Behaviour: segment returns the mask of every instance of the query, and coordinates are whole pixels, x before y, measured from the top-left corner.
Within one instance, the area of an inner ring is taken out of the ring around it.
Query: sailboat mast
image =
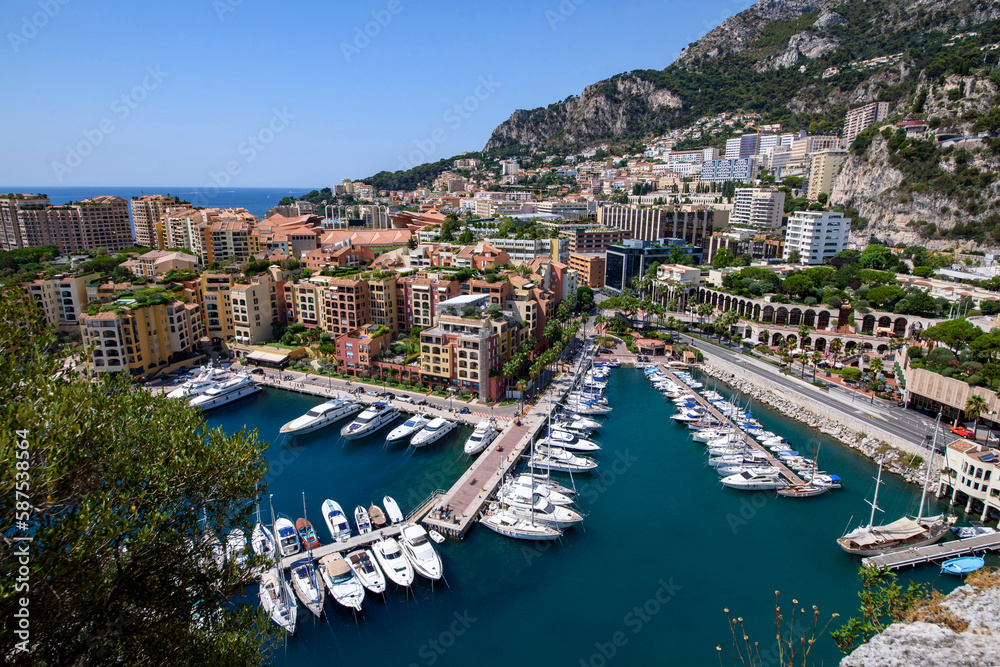
[[[874,526],[874,518],[877,507],[877,501],[879,490],[881,483],[882,467],[884,459],[884,455],[880,460],[878,474],[877,476],[874,497],[871,503],[872,509],[869,525],[869,527]]]
[[[922,519],[930,474],[932,468],[934,455],[936,450],[936,441],[939,429],[942,412],[939,412],[938,418],[935,423],[934,434],[932,439],[930,456],[923,486],[917,520],[918,522]]]

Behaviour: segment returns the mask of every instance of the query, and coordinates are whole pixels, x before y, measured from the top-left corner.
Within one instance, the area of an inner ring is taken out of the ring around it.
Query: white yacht
[[[506,509],[501,509],[495,505],[487,510],[480,521],[481,524],[497,533],[511,538],[538,541],[555,539],[563,535],[563,531],[553,526],[534,521],[519,516]]]
[[[203,368],[194,377],[187,380],[178,387],[167,394],[168,398],[182,399],[183,398],[190,399],[205,392],[212,387],[230,377],[231,373],[223,368],[211,367]]]
[[[577,429],[589,429],[593,430],[602,428],[602,422],[587,418],[579,414],[570,412],[562,415],[560,419],[572,423],[573,427]]]
[[[507,483],[512,486],[519,486],[524,488],[525,492],[529,489],[534,493],[546,499],[554,505],[564,506],[568,506],[574,503],[571,492],[565,493],[559,490],[560,485],[553,483],[546,483],[546,481],[537,479],[533,480],[530,475],[522,474]]]
[[[325,499],[321,507],[323,517],[327,527],[334,542],[340,542],[345,541],[351,537],[351,528],[347,518],[339,504],[331,499]]]
[[[567,404],[570,410],[582,415],[598,415],[610,413],[613,409],[606,405],[600,405],[590,402],[585,399],[579,400],[571,398]]]
[[[555,447],[539,447],[530,460],[530,465],[543,470],[547,469],[558,472],[587,472],[597,468],[597,464],[593,459],[577,456],[563,449]]]
[[[365,595],[365,588],[348,563],[338,552],[321,557],[318,562],[318,569],[328,591],[340,605],[360,611]]]
[[[299,552],[300,548],[300,542],[294,525],[289,519],[282,517],[273,522],[278,544],[279,551],[282,556],[289,556]]]
[[[318,617],[322,616],[325,597],[323,586],[320,578],[317,574],[311,558],[304,557],[290,564],[292,585],[297,597],[308,610]]]
[[[347,554],[347,561],[358,577],[365,588],[374,593],[383,593],[386,589],[386,582],[385,577],[369,550],[361,548]]]
[[[527,487],[512,486],[503,488],[498,494],[498,500],[507,506],[509,511],[519,516],[532,518],[536,521],[562,528],[571,526],[583,521],[583,516],[568,507],[554,505],[541,495],[534,493]]]
[[[576,494],[576,490],[564,486],[550,479],[547,475],[527,472],[520,474],[513,479],[514,483],[524,485],[532,484],[536,487],[542,487],[568,498],[573,498]]]
[[[440,557],[428,540],[427,531],[422,527],[415,524],[405,524],[402,529],[400,543],[403,551],[417,573],[428,579],[438,580],[442,577],[443,569]]]
[[[398,504],[395,499],[389,496],[383,496],[383,504],[386,516],[390,524],[402,523],[404,521],[404,517]]]
[[[422,414],[415,414],[410,417],[401,425],[390,431],[386,438],[386,442],[392,443],[409,438],[422,429],[430,422],[430,418]]]
[[[274,537],[270,530],[261,523],[257,523],[254,528],[251,534],[251,546],[254,553],[258,555],[263,556],[269,561],[273,561],[275,557],[276,545]]]
[[[259,597],[262,606],[272,620],[290,634],[294,634],[297,617],[297,606],[292,596],[292,592],[287,582],[277,568],[272,568],[262,573],[259,584]]]
[[[415,447],[422,447],[434,443],[456,428],[456,424],[441,417],[437,417],[428,422],[425,427],[411,438],[411,445]]]
[[[363,408],[361,404],[341,399],[333,399],[314,407],[302,416],[288,422],[281,427],[280,433],[298,435],[308,433],[324,427],[340,419],[356,413]]]
[[[376,560],[380,565],[386,576],[396,584],[402,586],[410,586],[414,579],[414,568],[404,555],[395,538],[387,537],[374,543],[372,547]]]
[[[499,432],[493,419],[485,419],[478,424],[473,433],[466,442],[464,448],[465,453],[469,455],[473,455],[482,451],[489,445]]]
[[[372,434],[387,425],[398,416],[398,409],[384,401],[377,401],[364,410],[355,420],[342,428],[341,435],[348,440],[358,439]]]
[[[246,373],[240,373],[225,381],[217,384],[189,401],[189,406],[206,410],[216,408],[236,401],[261,391],[261,387],[254,383],[253,379]]]
[[[580,437],[568,432],[553,429],[540,443],[546,446],[554,446],[573,451],[590,452],[601,451],[601,446],[590,440]]]
[[[722,478],[721,483],[728,487],[743,490],[776,490],[785,488],[788,485],[786,481],[778,475],[767,473],[754,473],[746,471],[741,473]]]

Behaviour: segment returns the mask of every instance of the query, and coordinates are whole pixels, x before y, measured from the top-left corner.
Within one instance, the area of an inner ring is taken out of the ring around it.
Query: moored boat
[[[294,562],[290,566],[292,585],[297,597],[308,610],[318,617],[322,616],[325,597],[323,585],[311,559],[306,556]]]
[[[303,415],[284,424],[280,429],[280,433],[288,435],[300,435],[315,431],[343,418],[356,413],[363,407],[361,404],[341,399],[333,399],[312,408]]]
[[[376,530],[385,527],[388,523],[384,513],[376,504],[372,503],[368,509],[368,514],[373,530]]]
[[[440,417],[436,417],[426,424],[423,429],[414,435],[411,439],[411,446],[418,447],[426,446],[438,441],[456,427],[455,423]]]
[[[365,409],[356,419],[342,428],[341,436],[348,440],[358,439],[373,434],[394,420],[399,414],[398,409],[384,401],[377,401]]]
[[[356,507],[354,515],[359,534],[365,534],[371,532],[372,528],[371,522],[367,511],[364,507],[360,505]]]
[[[387,537],[374,543],[372,549],[376,559],[388,579],[401,586],[410,586],[414,579],[414,569],[410,562],[403,553],[397,541],[391,537]]]
[[[351,528],[346,516],[338,503],[330,499],[325,499],[321,508],[323,517],[332,539],[336,542],[346,541],[351,535]]]
[[[480,422],[464,445],[464,452],[469,455],[474,455],[484,450],[496,436],[498,432],[495,423],[493,419],[485,419]]]
[[[329,593],[342,606],[360,611],[365,595],[365,588],[347,561],[338,553],[324,555],[318,562],[318,569]]]
[[[405,524],[402,529],[400,536],[400,544],[403,551],[417,573],[428,579],[438,580],[442,577],[443,569],[440,557],[428,540],[427,532],[423,527],[416,524]]]
[[[396,427],[390,431],[386,438],[386,442],[393,443],[407,439],[424,428],[431,419],[423,414],[414,414],[407,419],[402,425]]]
[[[385,577],[369,550],[361,548],[347,554],[346,560],[365,588],[374,593],[383,593],[387,587]]]
[[[279,551],[282,556],[289,556],[300,552],[300,543],[294,524],[288,519],[280,516],[274,523],[274,525]]]
[[[391,496],[384,496],[383,501],[383,505],[385,509],[386,516],[391,524],[403,523],[404,517],[397,502]]]

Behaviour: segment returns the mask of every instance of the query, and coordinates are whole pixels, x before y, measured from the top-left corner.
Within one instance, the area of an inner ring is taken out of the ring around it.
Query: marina
[[[1000,533],[987,534],[909,549],[905,551],[890,553],[866,558],[862,560],[863,566],[877,569],[894,570],[904,567],[937,562],[960,556],[1000,550]]]

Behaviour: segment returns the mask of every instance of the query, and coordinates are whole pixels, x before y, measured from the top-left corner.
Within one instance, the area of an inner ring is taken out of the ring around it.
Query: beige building
[[[271,340],[274,321],[284,322],[286,318],[284,302],[284,288],[286,280],[274,280],[271,274],[266,273],[254,277],[251,282],[234,284],[230,290],[230,298],[233,315],[234,335],[237,343],[252,345]]]
[[[134,229],[136,245],[152,248],[157,248],[157,224],[170,208],[176,208],[182,205],[178,198],[164,195],[147,195],[140,197],[133,197],[129,203]]]
[[[158,233],[160,249],[181,248],[190,250],[202,264],[227,261],[231,258],[238,262],[247,262],[253,253],[251,236],[256,224],[256,218],[244,209],[181,209],[168,212],[161,221]]]
[[[819,193],[825,193],[829,194],[832,190],[834,179],[840,170],[847,157],[847,151],[840,149],[832,149],[812,154],[807,194],[807,198],[811,201],[818,201]]]
[[[602,253],[578,253],[574,252],[569,255],[568,264],[569,268],[577,273],[579,284],[596,289],[604,286],[604,280],[606,264],[606,256]]]
[[[89,274],[81,276],[62,275],[53,278],[36,280],[26,284],[25,289],[42,310],[47,324],[54,327],[79,325],[79,318],[88,302],[87,293],[87,284],[98,274]]]
[[[978,511],[983,522],[993,517],[1000,514],[1000,462],[997,450],[968,440],[956,440],[948,445],[945,451],[944,464],[940,474],[937,493],[938,497],[949,496],[952,504],[965,503],[965,510],[968,515]]]
[[[127,202],[119,197],[101,196],[60,206],[52,206],[47,198],[24,195],[16,195],[0,199],[1,250],[56,245],[60,254],[102,248],[116,250],[130,247],[134,244]]]
[[[231,288],[234,283],[233,275],[222,273],[205,273],[200,277],[198,290],[200,297],[206,329],[206,334],[214,342],[220,342],[234,335],[234,326],[231,295]]]
[[[742,226],[772,232],[780,230],[784,210],[785,192],[751,188],[740,188],[735,191],[733,203],[733,210],[730,216],[730,224],[734,226]]]
[[[172,270],[194,270],[198,263],[198,258],[193,255],[177,251],[170,251],[154,250],[139,256],[135,261],[136,274],[148,277],[152,277],[165,274]]]
[[[849,110],[845,115],[844,138],[848,148],[856,137],[872,125],[885,119],[889,111],[889,102],[873,102],[864,106]]]

